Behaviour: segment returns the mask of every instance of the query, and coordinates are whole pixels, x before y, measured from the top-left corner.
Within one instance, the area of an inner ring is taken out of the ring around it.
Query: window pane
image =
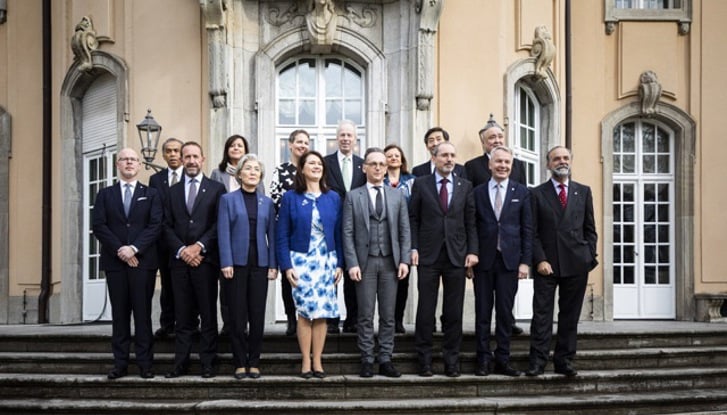
[[[301,97],[316,97],[316,84],[315,61],[308,59],[300,61],[299,70],[299,86],[298,95]]]
[[[656,220],[655,213],[655,211],[656,207],[652,204],[648,204],[644,206],[644,220],[647,222],[652,222]]]
[[[620,185],[617,183],[616,182],[613,186],[613,201],[616,202],[620,201],[621,200]]]
[[[621,261],[621,247],[617,246],[614,246],[613,249],[613,262],[616,263],[620,263]]]
[[[623,253],[623,262],[626,263],[630,264],[634,263],[634,254],[633,247],[631,246],[624,246]]]
[[[634,284],[634,269],[632,266],[631,266],[624,267],[623,283],[626,284]]]
[[[656,271],[655,267],[651,266],[647,266],[644,270],[645,273],[644,278],[644,283],[647,284],[652,285],[656,283]]]
[[[643,124],[642,133],[642,143],[644,152],[652,153],[655,151],[654,130],[654,125]]]
[[[289,98],[295,96],[295,64],[292,64],[287,67],[283,69],[278,77],[278,94],[279,98]]]
[[[644,242],[651,243],[657,242],[656,241],[656,226],[654,225],[646,225],[643,227],[644,233]]]
[[[338,97],[342,96],[343,87],[342,86],[342,69],[340,64],[338,61],[330,60],[326,60],[325,67],[324,77],[326,84],[325,90],[327,97]]]
[[[527,97],[528,119],[528,124],[531,128],[535,126],[535,109],[534,104],[531,99]]]
[[[295,124],[295,115],[294,100],[279,100],[279,107],[278,124]]]
[[[658,237],[660,242],[668,242],[669,240],[669,225],[660,225],[658,228]]]
[[[615,225],[613,231],[613,239],[614,243],[618,243],[621,242],[621,226],[619,225]]]
[[[668,155],[659,155],[657,158],[658,162],[657,171],[660,173],[670,173],[670,156]]]
[[[626,173],[634,173],[635,171],[635,157],[632,155],[625,155],[623,158],[623,172]]]
[[[645,262],[650,264],[656,262],[656,247],[652,245],[650,246],[645,246],[644,249],[644,258]]]
[[[613,171],[616,173],[621,173],[622,171],[621,160],[621,156],[617,155],[614,155],[613,158]]]
[[[635,152],[634,129],[634,123],[628,123],[623,125],[622,130],[622,140],[623,146],[622,151],[626,153],[631,153]]]
[[[645,155],[642,157],[643,167],[643,172],[646,173],[655,173],[655,156],[651,155]]]
[[[621,268],[619,267],[614,267],[613,274],[613,280],[614,284],[620,284],[621,282]]]
[[[633,243],[634,241],[634,226],[632,225],[624,225],[624,237],[623,241],[629,243]]]
[[[634,205],[624,205],[623,208],[624,216],[623,218],[624,222],[633,222],[634,220]]]
[[[343,119],[342,114],[341,102],[337,100],[335,101],[329,99],[326,103],[326,125],[336,125],[339,120]]]
[[[670,220],[669,217],[669,205],[659,204],[658,207],[658,221],[661,222],[667,222]]]
[[[651,202],[656,200],[655,188],[655,184],[645,184],[643,189],[644,195],[643,199],[646,201]]]
[[[661,153],[666,153],[670,152],[669,139],[669,134],[664,130],[659,128],[657,131],[657,151]]]
[[[634,188],[633,184],[624,184],[623,187],[623,200],[628,202],[629,201],[634,201]]]
[[[658,267],[659,271],[658,280],[659,284],[669,284],[670,282],[669,271],[669,267],[667,266],[662,266]]]
[[[658,254],[659,254],[658,261],[660,263],[665,264],[669,263],[670,259],[670,255],[669,254],[670,250],[668,245],[664,245],[659,247]]]
[[[669,184],[667,183],[659,183],[658,188],[658,200],[668,202],[669,200]]]
[[[315,125],[315,100],[302,100],[299,105],[299,124],[304,125]]]
[[[614,220],[616,222],[621,222],[622,214],[621,215],[622,209],[622,207],[623,206],[614,204],[613,210]]]
[[[345,100],[345,119],[353,121],[357,125],[362,125],[361,108],[361,102],[358,100]]]
[[[360,72],[351,66],[346,64],[344,74],[344,93],[346,98],[360,98],[362,94],[362,87],[361,76]]]

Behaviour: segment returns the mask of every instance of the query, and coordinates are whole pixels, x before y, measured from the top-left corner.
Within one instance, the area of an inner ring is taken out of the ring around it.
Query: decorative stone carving
[[[96,35],[91,18],[85,15],[75,27],[75,31],[71,39],[71,48],[74,55],[74,60],[81,62],[77,68],[79,71],[86,72],[90,71],[93,67],[91,52],[99,47],[96,37]]]
[[[443,0],[419,0],[415,5],[416,10],[420,15],[420,21],[418,33],[417,73],[416,96],[416,101],[417,109],[421,111],[425,111],[429,110],[434,88],[433,73],[431,69],[434,58],[434,38],[443,6]]]
[[[264,17],[267,22],[268,23],[273,26],[279,27],[287,23],[292,22],[297,18],[305,19],[305,14],[299,9],[298,2],[291,5],[283,12],[277,7],[270,7]]]
[[[606,35],[610,35],[614,32],[616,28],[617,22],[613,21],[607,21],[605,24],[605,31]]]
[[[226,1],[221,0],[201,0],[201,5],[205,21],[205,26],[208,36],[209,76],[209,93],[212,103],[214,109],[226,108],[227,104],[227,74],[225,70],[225,13],[227,9]]]
[[[641,102],[641,113],[646,116],[650,116],[656,113],[656,105],[660,98],[662,91],[662,87],[658,81],[656,74],[650,70],[642,73],[640,77],[639,95]]]
[[[376,26],[376,11],[371,8],[367,7],[362,7],[360,11],[355,9],[353,6],[347,5],[345,7],[345,14],[341,15],[345,18],[350,22],[354,23],[363,28],[370,28]]]
[[[681,21],[679,24],[679,34],[684,35],[688,34],[690,31],[691,22],[687,21]]]
[[[333,0],[310,0],[308,12],[305,17],[310,40],[312,53],[329,53],[333,44],[337,26],[338,15]]]
[[[535,75],[540,79],[545,79],[547,76],[547,70],[554,58],[556,50],[551,35],[546,26],[542,25],[535,28],[533,43],[530,53],[532,57],[535,57]]]

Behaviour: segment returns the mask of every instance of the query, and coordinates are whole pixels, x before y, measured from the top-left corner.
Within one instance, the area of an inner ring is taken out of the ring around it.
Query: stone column
[[[0,106],[0,237],[5,241],[9,241],[9,161],[11,154],[11,122],[10,115]],[[0,245],[0,304],[4,304],[0,308],[0,324],[8,324],[9,288],[9,250],[7,242]]]
[[[209,134],[208,141],[208,155],[212,161],[208,168],[216,164],[215,160],[221,152],[224,141],[230,135],[228,98],[229,92],[229,81],[227,68],[229,59],[228,58],[226,38],[227,34],[226,23],[227,6],[224,0],[200,0],[200,5],[202,10],[207,37],[208,67],[208,85],[210,101],[209,125],[208,130]],[[204,136],[200,140],[204,142]]]

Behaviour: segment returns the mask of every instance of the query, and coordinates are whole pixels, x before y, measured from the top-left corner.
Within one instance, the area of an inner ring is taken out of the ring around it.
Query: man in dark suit
[[[353,153],[357,140],[356,126],[351,120],[341,120],[337,128],[337,135],[338,151],[323,157],[326,165],[326,179],[328,186],[339,194],[341,201],[345,200],[347,192],[365,184],[366,178],[362,171],[363,159]],[[348,278],[344,278],[343,288],[344,292],[344,300],[346,308],[346,319],[343,325],[343,332],[356,333],[357,315],[356,284]],[[329,334],[339,334],[339,319],[327,319]]]
[[[416,166],[412,170],[412,174],[417,177],[428,175],[434,173],[435,165],[433,151],[436,146],[443,142],[449,142],[449,135],[447,131],[440,127],[432,127],[424,134],[424,142],[431,159],[426,162]],[[465,168],[460,164],[455,164],[453,171],[456,177],[467,178]]]
[[[379,373],[388,377],[398,377],[402,374],[394,367],[392,361],[395,327],[395,311],[398,281],[407,277],[410,258],[410,231],[406,198],[401,192],[382,183],[387,170],[386,157],[382,149],[372,148],[367,151],[363,169],[367,179],[367,184],[348,192],[343,209],[343,249],[350,279],[357,284],[356,290],[358,303],[358,346],[361,353],[361,366],[360,377],[373,377],[374,351],[374,313],[377,300],[379,308]]]
[[[156,338],[165,338],[173,334],[175,322],[174,311],[174,300],[169,263],[170,253],[164,237],[161,237],[157,245],[159,261],[159,270],[161,286],[160,301],[160,327],[154,334]],[[169,188],[180,181],[184,180],[181,153],[182,141],[175,138],[169,138],[162,144],[162,155],[168,167],[150,176],[149,187],[156,189],[164,203],[169,193]]]
[[[479,135],[484,154],[466,162],[464,166],[466,173],[466,178],[471,181],[474,187],[489,181],[491,177],[491,173],[489,165],[490,155],[493,149],[505,145],[504,129],[497,123],[490,113],[490,117],[485,126],[479,131]],[[521,161],[517,159],[513,159],[511,171],[509,179],[522,184],[527,185],[527,180],[525,164]]]
[[[450,142],[442,142],[434,149],[435,173],[417,178],[414,182],[410,204],[410,216],[412,247],[412,265],[421,265],[418,274],[418,289],[419,295],[416,319],[415,340],[420,366],[419,376],[432,377],[432,345],[435,311],[439,289],[440,275],[443,285],[442,323],[444,336],[442,346],[445,374],[450,377],[459,377],[459,353],[462,336],[462,320],[465,284],[465,270],[477,264],[478,243],[475,225],[475,206],[470,182],[453,174],[455,163],[455,148]]]
[[[196,318],[193,309],[194,303],[198,307],[201,324],[199,351],[203,378],[214,377],[217,349],[217,280],[219,273],[219,261],[217,237],[217,216],[219,199],[225,192],[225,187],[221,183],[208,179],[202,172],[205,159],[200,145],[195,142],[187,142],[182,147],[182,157],[185,173],[185,179],[169,189],[169,195],[165,204],[165,221],[164,230],[167,244],[172,251],[171,269],[175,302],[175,315],[177,323],[175,329],[175,361],[173,370],[165,376],[169,378],[175,378],[187,373]]]
[[[474,189],[476,211],[477,231],[479,239],[479,261],[474,270],[475,313],[476,319],[475,329],[477,350],[477,365],[474,375],[485,376],[489,374],[493,355],[490,349],[490,329],[493,305],[496,311],[496,333],[497,347],[494,354],[494,372],[508,376],[520,376],[521,372],[510,366],[510,337],[513,324],[512,309],[518,286],[518,280],[528,276],[532,255],[532,218],[529,191],[525,185],[509,179],[513,160],[512,150],[505,147],[496,147],[490,151],[489,168],[493,174],[490,180]]]
[[[559,304],[557,339],[553,359],[555,372],[570,377],[577,375],[572,361],[576,353],[577,327],[588,279],[588,273],[597,265],[596,252],[597,236],[594,219],[592,195],[589,187],[570,180],[571,153],[566,147],[556,146],[547,153],[546,159],[552,178],[532,190],[534,236],[533,243],[533,263],[536,272],[534,276],[533,316],[531,324],[531,339],[528,376],[536,376],[542,374],[546,365],[551,341],[555,292],[558,288]]]
[[[490,113],[490,117],[485,126],[479,131],[479,135],[484,154],[466,162],[464,167],[466,171],[467,177],[472,183],[474,188],[489,181],[492,175],[490,169],[490,154],[494,148],[505,145],[504,129],[495,120]],[[513,181],[527,186],[527,180],[525,163],[517,159],[513,159],[509,179]],[[523,329],[515,324],[514,315],[512,319],[513,323],[511,333],[514,335],[519,335],[523,333]]]
[[[134,316],[136,361],[142,378],[152,378],[153,345],[151,309],[158,258],[155,245],[162,228],[162,203],[156,190],[147,187],[137,181],[140,164],[139,156],[133,149],[125,148],[118,153],[116,164],[119,176],[119,182],[99,191],[93,209],[92,230],[101,245],[100,268],[105,272],[112,309],[112,347],[114,358],[114,367],[108,374],[108,379],[116,379],[127,375],[131,337],[130,316]]]

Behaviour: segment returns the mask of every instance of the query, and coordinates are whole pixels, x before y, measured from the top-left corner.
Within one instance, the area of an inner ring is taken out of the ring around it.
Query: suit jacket
[[[339,194],[341,201],[345,200],[346,192],[341,171],[341,167],[338,161],[338,152],[335,152],[324,157],[324,162],[326,166],[326,181],[328,186]],[[352,153],[353,169],[350,189],[354,189],[366,183],[366,178],[362,171],[363,159]]]
[[[242,192],[237,191],[221,195],[217,220],[218,242],[220,257],[220,267],[237,266],[246,266],[249,254],[250,231],[248,215]],[[257,212],[256,229],[257,266],[267,268],[276,268],[275,245],[275,213],[272,200],[268,197],[257,193],[257,200],[258,208]]]
[[[411,172],[414,176],[419,177],[433,174],[431,167],[431,161],[429,160],[421,164],[414,167]],[[453,172],[455,176],[465,179],[469,179],[468,178],[465,168],[460,164],[456,164]]]
[[[452,264],[463,268],[466,254],[478,255],[478,243],[475,225],[475,207],[471,183],[465,179],[456,176],[453,181],[453,190],[450,203],[446,214],[441,210],[434,173],[415,179],[410,204],[410,217],[412,248],[418,250],[420,265],[432,265],[437,259],[444,243]]]
[[[276,236],[277,261],[282,272],[292,268],[290,253],[292,251],[304,253],[308,252],[310,241],[313,203],[304,195],[292,190],[284,193],[278,217]],[[341,199],[335,191],[329,191],[320,195],[316,202],[323,228],[326,244],[329,251],[335,251],[337,255],[338,267],[343,268],[343,251],[341,237]]]
[[[489,181],[477,187],[473,190],[476,209],[477,232],[479,239],[479,261],[476,269],[480,271],[490,271],[495,263],[499,234],[500,250],[505,267],[508,271],[517,271],[519,264],[531,265],[532,259],[532,220],[530,192],[523,184],[510,180],[504,198],[499,221],[496,217],[489,191]]]
[[[489,168],[489,156],[486,154],[475,158],[465,163],[465,168],[467,176],[467,179],[471,181],[474,188],[489,181],[491,177],[491,172]],[[510,175],[508,180],[527,185],[527,180],[525,163],[519,160],[514,158]]]
[[[99,191],[93,208],[92,227],[94,235],[101,244],[100,269],[107,271],[120,271],[126,268],[127,264],[117,257],[116,251],[122,246],[133,245],[138,249],[136,256],[139,262],[138,268],[154,270],[158,267],[158,259],[156,243],[162,229],[162,202],[156,190],[137,182],[133,195],[128,219],[124,211],[120,181]]]
[[[596,257],[597,236],[594,219],[592,195],[589,187],[573,181],[569,181],[566,210],[562,208],[552,182],[548,180],[532,190],[533,218],[534,233],[533,246],[533,263],[535,268],[540,261],[549,261],[556,276],[572,276],[581,275],[590,271],[598,264]]]
[[[187,266],[181,259],[176,258],[176,254],[181,247],[193,244],[199,241],[203,244],[205,248],[203,253],[204,261],[217,265],[219,261],[217,237],[217,218],[219,199],[225,192],[224,186],[203,176],[198,188],[194,206],[191,214],[187,212],[185,193],[185,181],[181,181],[169,189],[169,196],[165,203],[164,226],[164,234],[172,255],[171,266]]]
[[[369,253],[369,242],[370,210],[371,204],[367,186],[361,186],[349,192],[344,202],[343,211],[343,246],[346,266],[350,268],[358,265],[364,271]],[[393,260],[396,267],[401,263],[410,263],[410,252],[411,244],[407,202],[406,198],[402,192],[389,186],[382,186],[386,216],[386,224],[389,229]]]
[[[149,180],[149,187],[157,190],[163,207],[165,202],[168,197],[170,188],[168,174],[169,169],[165,168],[151,176]],[[163,261],[168,261],[169,251],[166,245],[166,238],[161,231],[158,246],[158,254],[160,263]],[[177,182],[183,182],[185,179],[184,171],[182,168],[182,173]]]

